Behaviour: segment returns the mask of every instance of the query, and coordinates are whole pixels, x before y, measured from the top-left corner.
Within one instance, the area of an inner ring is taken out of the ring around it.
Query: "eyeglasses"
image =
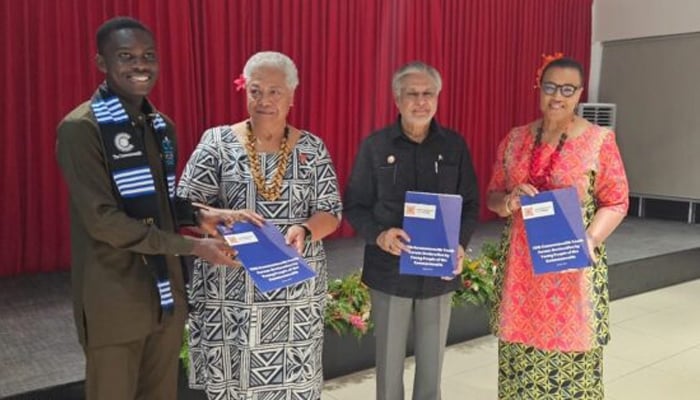
[[[545,82],[540,85],[542,92],[547,95],[555,95],[558,89],[560,93],[563,97],[571,97],[582,87],[569,84],[560,85],[550,82]]]

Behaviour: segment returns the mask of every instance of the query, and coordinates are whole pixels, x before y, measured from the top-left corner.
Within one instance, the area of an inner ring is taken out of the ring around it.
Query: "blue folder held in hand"
[[[578,195],[575,188],[571,187],[563,189],[541,192],[534,196],[524,195],[520,197],[525,228],[531,257],[535,274],[563,271],[588,267],[592,265],[592,261],[589,256],[585,229],[583,224],[582,211]]]
[[[457,262],[457,252],[461,223],[462,199],[461,195],[418,192],[408,191],[405,196],[403,228],[412,240],[408,244],[410,253],[402,252],[400,258],[400,274],[440,277],[451,277]]]
[[[218,231],[231,247],[235,249],[238,253],[237,257],[241,262],[257,288],[262,292],[266,292],[293,285],[311,278],[315,277],[315,273],[293,247],[286,245],[285,240],[280,231],[272,224],[265,222],[262,227],[246,222],[237,222],[230,228],[223,225],[216,226]]]

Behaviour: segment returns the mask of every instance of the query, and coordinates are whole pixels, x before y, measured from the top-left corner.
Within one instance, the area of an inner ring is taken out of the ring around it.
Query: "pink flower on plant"
[[[363,332],[367,329],[367,327],[366,323],[360,315],[351,315],[348,320],[350,323],[352,325],[359,330]]]
[[[464,281],[464,287],[468,289],[472,286],[472,281],[467,279],[467,280]]]
[[[236,91],[240,91],[245,89],[246,87],[246,79],[244,75],[242,74],[240,74],[238,78],[234,80],[234,83],[236,87]]]

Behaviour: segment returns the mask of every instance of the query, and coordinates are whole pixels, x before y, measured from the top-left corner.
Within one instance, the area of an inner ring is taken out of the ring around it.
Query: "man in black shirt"
[[[372,309],[376,340],[377,400],[396,400],[404,398],[403,373],[406,343],[409,329],[414,332],[416,364],[413,400],[440,399],[441,368],[450,316],[452,292],[459,287],[460,279],[453,277],[438,278],[399,274],[399,257],[402,251],[407,251],[408,235],[402,228],[405,191],[459,194],[463,199],[458,257],[454,272],[455,276],[461,272],[464,251],[475,228],[478,210],[478,189],[469,151],[462,136],[439,125],[434,118],[441,86],[441,77],[436,69],[422,62],[412,62],[401,67],[393,76],[392,87],[400,114],[396,122],[370,135],[361,144],[345,194],[345,217],[366,241],[362,279],[371,289]]]

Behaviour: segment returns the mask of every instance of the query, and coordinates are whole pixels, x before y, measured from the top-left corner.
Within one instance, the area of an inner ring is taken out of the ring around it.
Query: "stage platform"
[[[84,363],[82,351],[78,345],[72,316],[69,273],[52,273],[0,279],[0,398],[17,400],[38,399],[75,400],[82,399],[82,381],[84,377]],[[610,265],[610,287],[612,299],[616,299],[686,281],[700,278],[700,225],[629,217],[608,241],[608,250]],[[341,277],[359,269],[362,263],[363,243],[358,238],[333,240],[326,243],[331,277]],[[494,222],[480,225],[469,247],[476,253],[484,242],[499,240],[501,223]]]

